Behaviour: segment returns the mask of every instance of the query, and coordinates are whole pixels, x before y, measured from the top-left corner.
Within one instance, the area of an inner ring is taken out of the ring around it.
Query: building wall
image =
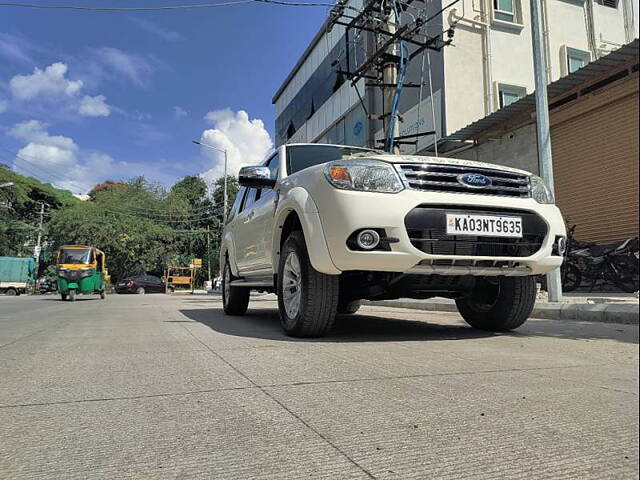
[[[417,88],[404,88],[399,112],[404,120],[400,127],[401,135],[436,129],[440,139],[499,109],[498,84],[505,84],[521,88],[523,95],[534,91],[530,9],[529,0],[515,0],[517,16],[512,24],[494,18],[493,0],[462,0],[430,22],[430,33],[436,33],[456,25],[454,45],[443,49],[442,53],[430,52],[434,111],[432,115],[427,73],[422,71],[421,56],[413,58],[406,82],[424,83],[422,97]],[[546,9],[547,29],[548,77],[551,82],[566,74],[566,47],[588,52],[593,59],[615,48],[638,30],[638,0],[618,0],[618,8],[607,7],[590,0],[543,0]],[[364,124],[364,143],[381,145],[375,141],[383,137],[381,121],[368,121],[362,108],[357,119],[344,117],[360,103],[356,92],[347,81],[322,105],[315,105],[315,112],[301,125],[306,117],[298,118],[294,126],[297,133],[290,138],[282,134],[283,124],[276,125],[277,143],[327,141],[347,138],[347,132],[360,131],[360,124]],[[335,26],[331,31],[322,35],[301,67],[275,103],[277,118],[281,115],[322,63],[330,55],[340,61],[345,60],[340,47],[345,27]],[[367,88],[362,80],[358,86],[370,113],[382,114],[380,89]],[[418,138],[418,145],[405,145],[400,148],[403,153],[419,153],[434,142],[433,136]],[[587,23],[589,10],[593,12],[595,44],[588,38]],[[354,47],[363,58],[367,43],[363,34],[360,46]],[[436,13],[441,7],[442,1],[428,2],[429,8]],[[364,0],[351,0],[350,5],[360,7]],[[625,30],[625,18],[634,25]]]
[[[523,95],[534,91],[530,5],[529,0],[515,0],[519,12],[518,25],[497,21],[493,16],[492,0],[463,0],[445,14],[445,27],[457,23],[454,47],[444,49],[444,63],[446,119],[445,135],[450,134],[498,109],[497,84],[502,83],[523,88]],[[587,13],[586,2],[593,0],[543,0],[547,13],[548,32],[546,47],[549,59],[549,80],[554,81],[567,74],[565,52],[567,47],[590,52],[592,60],[626,43],[624,2],[631,2],[636,16],[638,11],[638,0],[618,0],[618,8],[611,8],[593,2],[593,18],[596,47],[591,49],[586,25]],[[633,25],[637,33],[637,22],[636,18]],[[487,34],[487,23],[490,27]]]
[[[539,173],[537,154],[537,137],[535,124],[530,124],[496,138],[493,138],[469,149],[453,155],[445,155],[464,159],[492,163],[521,169],[535,174]]]

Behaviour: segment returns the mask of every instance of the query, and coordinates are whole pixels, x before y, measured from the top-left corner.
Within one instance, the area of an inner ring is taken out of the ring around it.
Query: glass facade
[[[282,112],[276,119],[275,124],[276,145],[285,144],[296,132],[340,87],[347,79],[343,72],[348,71],[353,71],[364,61],[365,52],[362,44],[351,41],[347,43],[344,34],[334,47]],[[341,139],[341,142],[333,141],[324,143],[344,143],[345,137],[343,126],[341,134],[339,127],[332,135],[332,139]]]

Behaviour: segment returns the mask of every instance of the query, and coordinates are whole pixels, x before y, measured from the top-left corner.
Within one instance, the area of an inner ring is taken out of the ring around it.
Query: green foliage
[[[12,171],[5,164],[0,164],[0,184],[12,182],[12,186],[0,188],[0,255],[13,256],[28,256],[33,254],[33,247],[37,233],[36,229],[38,220],[39,202],[45,202],[48,211],[53,211],[80,203],[69,191],[57,189],[49,184],[45,184],[34,178],[23,176]]]
[[[0,213],[0,255],[29,255],[32,245],[22,251],[18,248],[34,238],[34,228],[37,218],[35,201],[44,200],[50,205],[44,228],[45,254],[41,272],[50,273],[46,266],[55,263],[55,252],[61,245],[70,244],[93,245],[107,254],[107,267],[114,281],[133,275],[144,273],[162,275],[168,265],[188,266],[194,258],[202,258],[204,264],[197,274],[197,283],[201,284],[208,276],[209,266],[213,277],[218,274],[218,256],[222,214],[224,181],[218,178],[210,193],[205,182],[199,176],[189,176],[179,180],[169,191],[161,185],[149,182],[143,177],[136,177],[127,182],[106,181],[92,188],[89,201],[79,201],[70,193],[19,175],[5,168],[0,170],[0,182],[12,181],[19,185],[15,192],[7,193],[0,190],[0,202],[7,198],[12,208]],[[232,205],[239,187],[236,178],[228,177],[228,206]],[[9,243],[15,248],[6,248]]]

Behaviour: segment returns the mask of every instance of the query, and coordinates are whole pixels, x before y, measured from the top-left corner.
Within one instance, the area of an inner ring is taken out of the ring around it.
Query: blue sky
[[[0,162],[14,164],[16,169],[78,192],[104,179],[124,179],[140,173],[168,185],[181,176],[205,172],[210,180],[221,173],[222,154],[201,151],[190,140],[201,138],[229,151],[232,171],[242,164],[254,163],[270,149],[274,123],[273,94],[304,50],[327,14],[326,8],[282,7],[257,3],[210,9],[124,13],[84,12],[61,10],[32,10],[0,7]],[[158,1],[138,1],[135,5],[158,5]],[[124,5],[114,0],[101,4]],[[25,161],[14,158],[11,152],[19,154]],[[96,4],[77,0],[76,4]]]

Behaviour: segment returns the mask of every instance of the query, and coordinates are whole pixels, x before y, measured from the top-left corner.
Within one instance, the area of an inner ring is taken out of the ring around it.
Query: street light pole
[[[530,0],[531,8],[532,37],[535,85],[537,128],[537,136],[538,158],[540,174],[551,191],[554,192],[554,186],[551,143],[549,114],[546,77],[546,60],[543,44],[541,5],[541,0]],[[550,302],[562,302],[562,291],[560,269],[557,269],[547,274],[547,289]]]
[[[227,178],[228,158],[228,154],[226,149],[222,149],[208,144],[193,140],[192,143],[220,152],[224,153],[224,185],[223,216],[223,225],[226,225],[227,215],[228,198],[227,189]]]

